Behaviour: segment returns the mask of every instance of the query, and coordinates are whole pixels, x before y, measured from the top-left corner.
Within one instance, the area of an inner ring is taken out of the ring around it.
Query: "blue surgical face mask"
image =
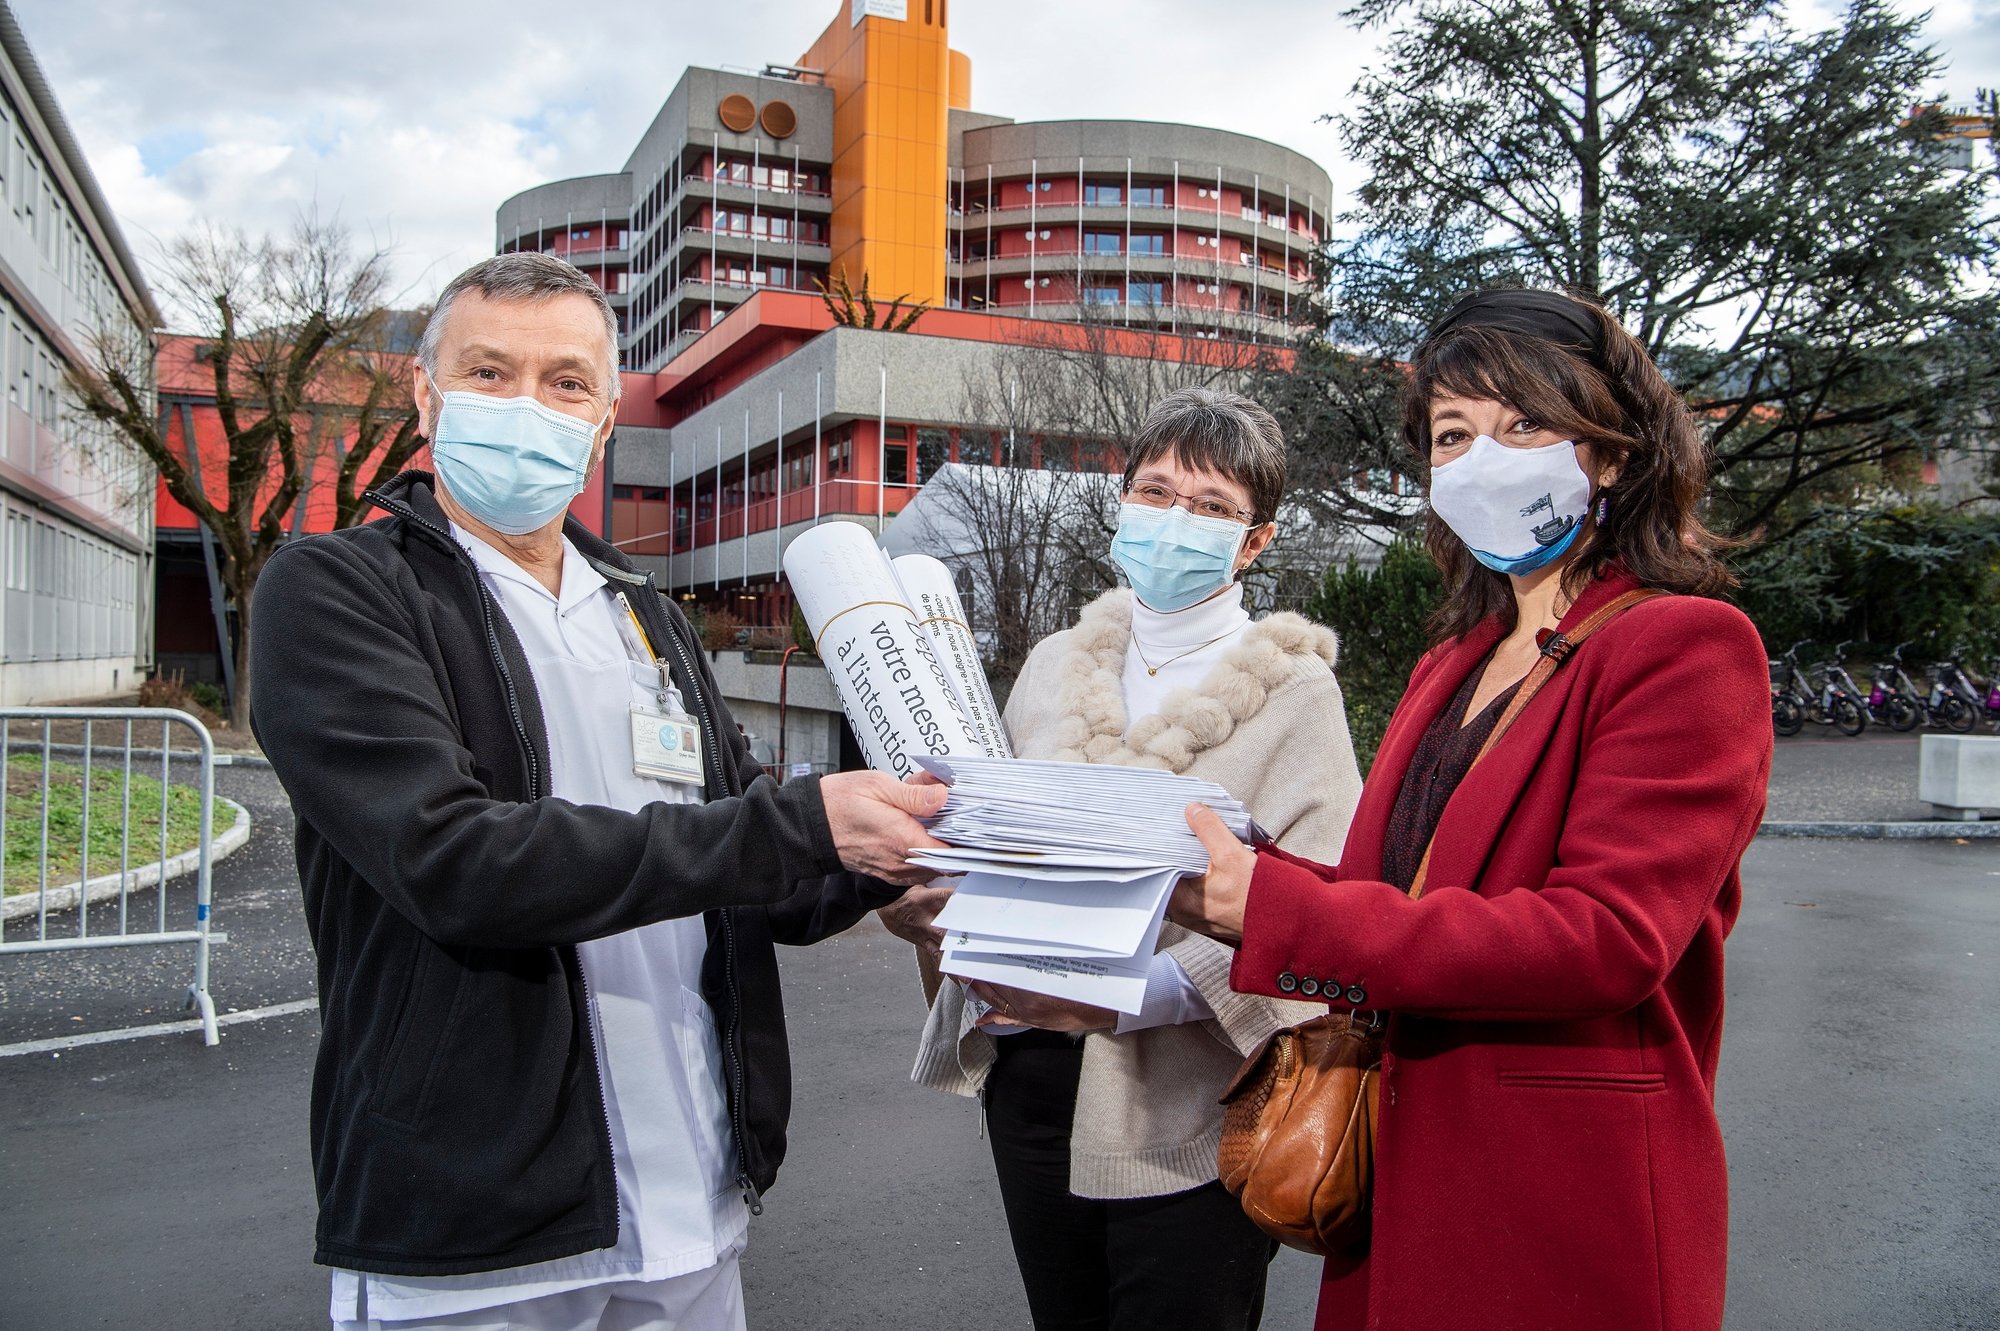
[[[1178,504],[1162,509],[1127,502],[1120,505],[1118,526],[1110,550],[1141,603],[1164,614],[1186,609],[1218,593],[1234,579],[1236,560],[1251,528],[1234,521],[1196,516]]]
[[[594,442],[601,425],[548,408],[531,397],[500,398],[471,391],[444,391],[431,441],[436,472],[453,499],[474,517],[495,531],[517,536],[533,532],[559,517],[585,485]]]

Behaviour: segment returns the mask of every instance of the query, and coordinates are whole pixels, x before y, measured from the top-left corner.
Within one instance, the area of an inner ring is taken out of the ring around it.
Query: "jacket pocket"
[[[1531,1069],[1501,1069],[1497,1078],[1503,1086],[1525,1089],[1576,1090],[1638,1094],[1665,1092],[1667,1085],[1665,1074],[1657,1072],[1584,1071]]]
[[[419,1124],[456,1014],[466,972],[426,939],[417,939],[402,1000],[385,1052],[370,1103],[371,1112],[384,1119],[413,1129]]]
[[[725,1091],[720,1078],[725,1075],[720,1046],[720,1033],[708,1003],[701,995],[682,987],[683,1020],[674,1027],[689,1090],[691,1126],[701,1166],[708,1174],[710,1198],[722,1195],[734,1186],[734,1140]]]

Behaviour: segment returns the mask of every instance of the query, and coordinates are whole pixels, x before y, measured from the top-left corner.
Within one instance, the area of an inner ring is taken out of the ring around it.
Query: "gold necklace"
[[[1167,659],[1156,666],[1147,661],[1136,634],[1132,638],[1133,649],[1146,667],[1149,677],[1156,677],[1161,669],[1166,666],[1215,644],[1237,630],[1233,628],[1205,642]]]

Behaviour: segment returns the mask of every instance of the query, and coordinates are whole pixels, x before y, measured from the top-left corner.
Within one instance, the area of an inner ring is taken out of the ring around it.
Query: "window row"
[[[776,241],[821,244],[826,242],[827,229],[824,220],[809,218],[795,219],[785,215],[723,207],[715,210],[703,220],[708,228],[716,232]],[[702,229],[699,223],[694,229]]]
[[[0,578],[6,592],[0,609],[0,639],[8,662],[129,657],[135,655],[140,603],[140,563],[136,556],[82,532],[48,522],[34,513],[11,508],[6,513],[4,542],[0,542]]]
[[[0,335],[0,380],[4,380],[6,411],[0,414],[0,457],[89,508],[116,526],[137,532],[143,524],[151,489],[148,469],[137,449],[112,427],[97,422],[75,407],[63,381],[64,361],[18,310],[0,301],[5,316]]]
[[[725,155],[711,170],[704,161],[701,178],[775,192],[795,192],[816,195],[825,194],[825,177],[819,170],[785,165],[771,165],[767,160]]]
[[[968,181],[950,186],[949,207],[958,214],[978,214],[1017,208],[1083,206],[1088,208],[1165,209],[1176,205],[1174,183],[1154,181],[1128,183],[1120,178],[1078,180],[1073,174],[1054,174],[1006,181]],[[1236,207],[1243,219],[1299,233],[1315,243],[1320,232],[1311,207],[1305,198],[1287,200],[1281,190],[1259,190],[1254,187],[1203,185],[1194,177],[1183,177],[1178,184],[1178,206],[1208,213]]]
[[[1102,257],[1164,258],[1173,253],[1167,232],[1083,231],[1080,241],[1073,229],[1059,227],[994,233],[991,237],[968,233],[947,252],[949,260],[968,264],[992,258],[1057,257],[1078,254]],[[1191,240],[1192,250],[1182,248],[1181,257],[1198,259],[1204,263],[1231,262],[1282,274],[1288,272],[1301,281],[1310,271],[1302,250],[1289,257],[1281,251],[1259,251],[1233,237],[1219,238],[1209,233],[1183,230],[1180,234]]]
[[[0,97],[0,198],[20,225],[32,236],[44,262],[55,272],[61,284],[95,320],[122,306],[108,267],[101,260],[73,209],[63,196],[58,181],[34,145],[23,118],[6,99]]]

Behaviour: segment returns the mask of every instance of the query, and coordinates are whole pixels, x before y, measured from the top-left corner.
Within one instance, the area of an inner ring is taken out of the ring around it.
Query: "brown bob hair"
[[[1255,527],[1274,521],[1286,487],[1287,463],[1284,432],[1270,412],[1252,399],[1231,391],[1189,386],[1169,393],[1152,407],[1130,444],[1122,484],[1128,491],[1139,470],[1168,457],[1191,469],[1211,471],[1242,484],[1251,497]]]
[[[1595,350],[1588,351],[1545,337],[1486,324],[1464,323],[1427,339],[1415,354],[1403,401],[1402,431],[1405,444],[1428,472],[1432,402],[1443,395],[1500,401],[1618,465],[1617,481],[1599,492],[1608,505],[1607,520],[1597,525],[1595,503],[1581,539],[1563,567],[1563,590],[1571,599],[1615,562],[1624,564],[1645,586],[1680,594],[1717,595],[1735,582],[1717,553],[1731,544],[1707,529],[1698,514],[1709,472],[1709,450],[1689,410],[1636,339],[1596,304],[1571,298],[1579,315],[1600,325]],[[1455,640],[1496,614],[1511,630],[1517,610],[1508,576],[1480,565],[1464,542],[1433,511],[1428,515],[1425,543],[1443,578],[1445,598],[1431,622],[1436,641]]]

